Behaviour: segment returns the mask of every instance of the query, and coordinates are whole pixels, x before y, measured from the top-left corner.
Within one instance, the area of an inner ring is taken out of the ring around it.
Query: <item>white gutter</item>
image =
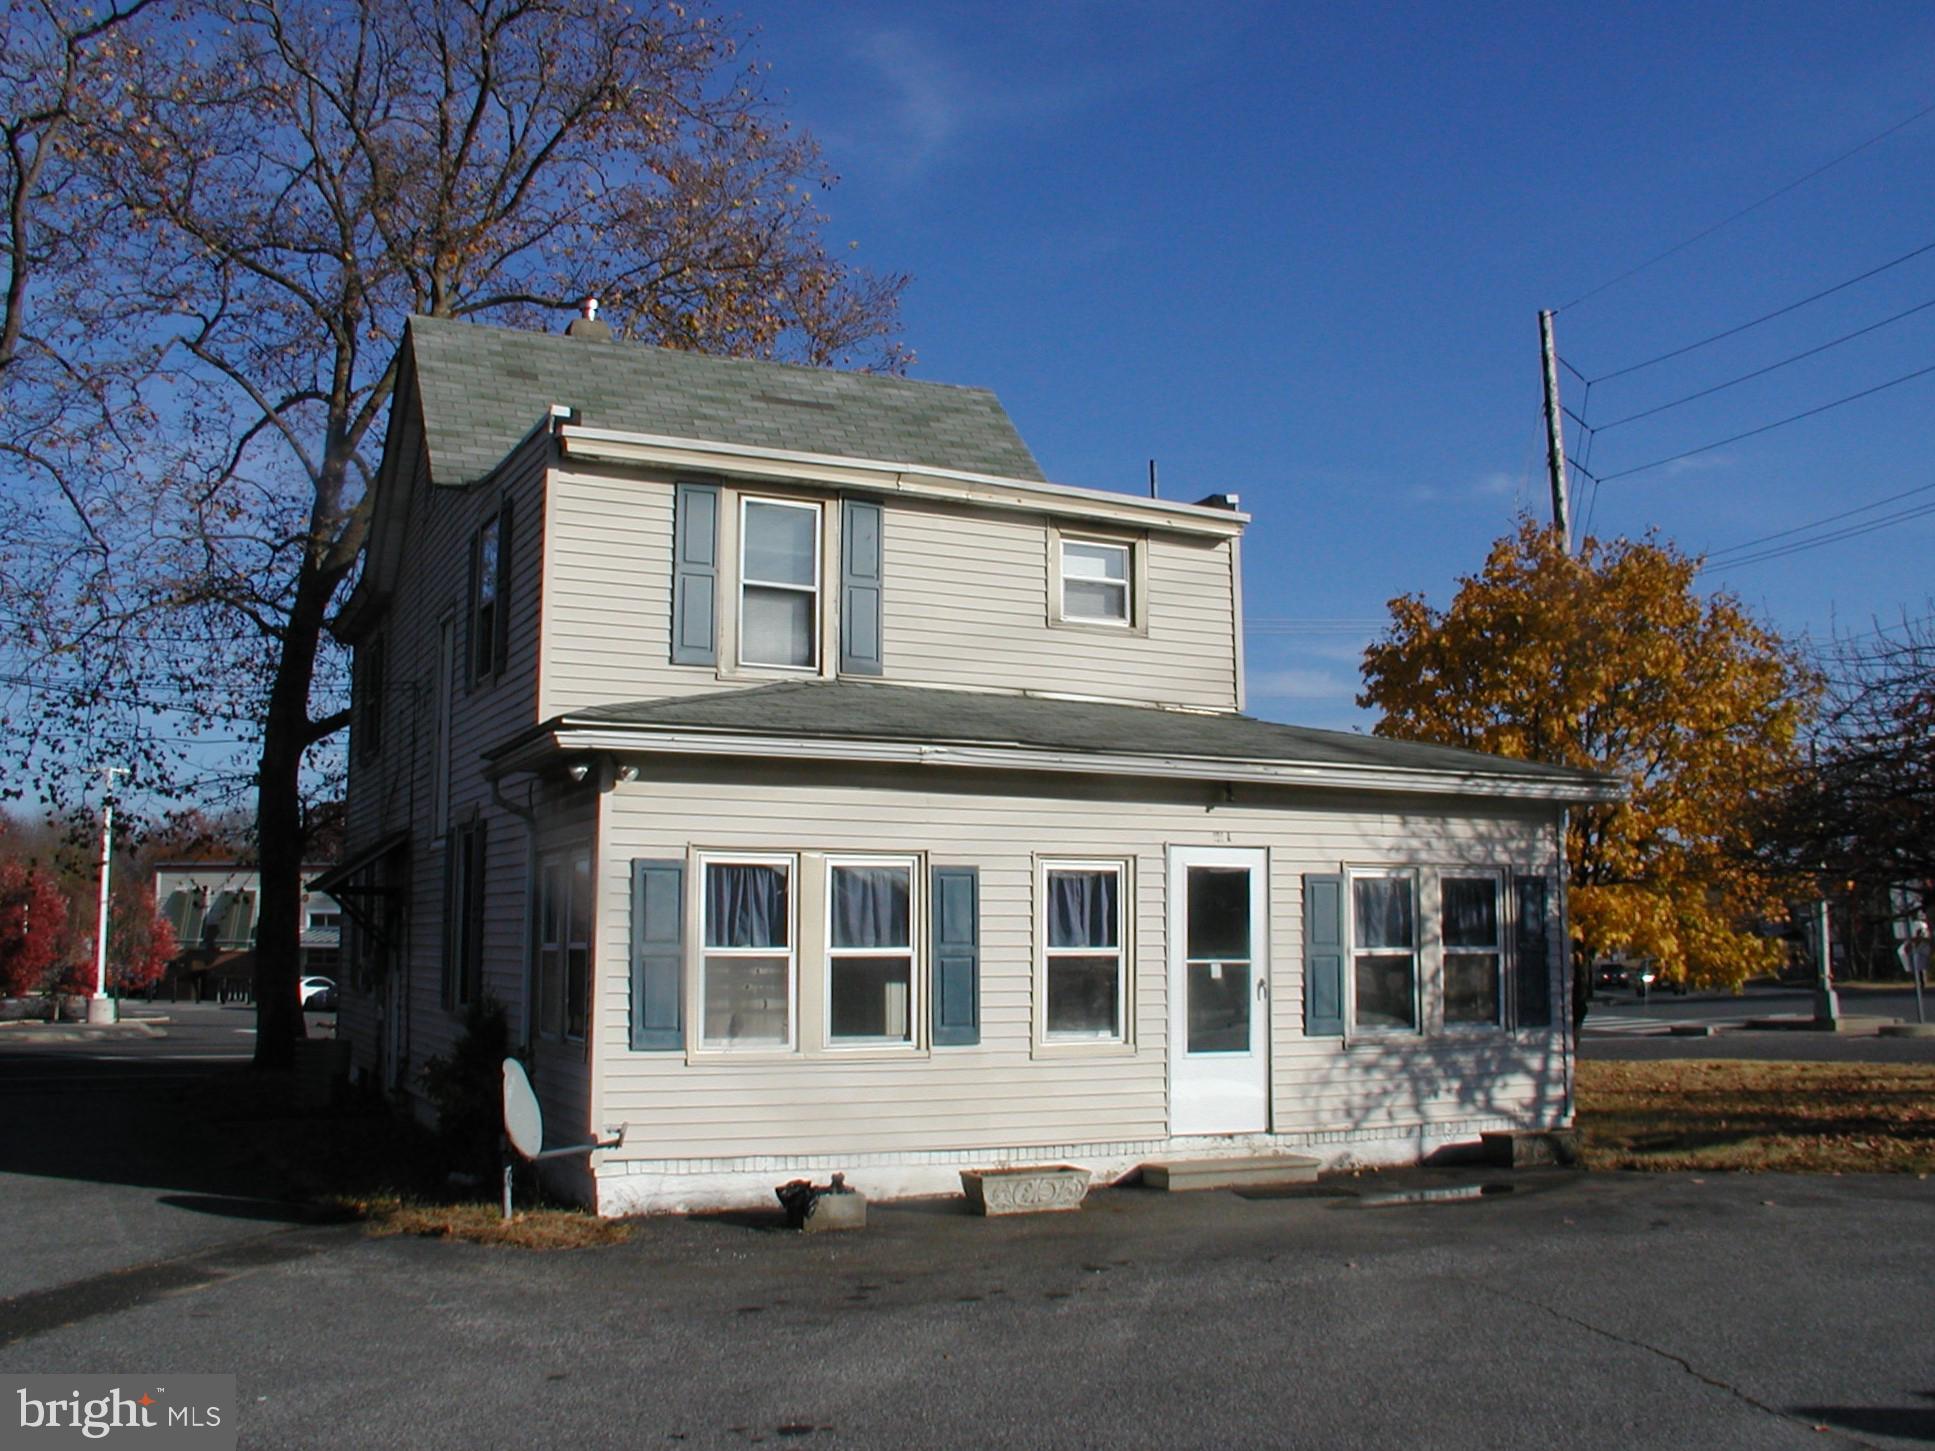
[[[1605,803],[1624,799],[1624,789],[1476,771],[1440,771],[1342,764],[1221,759],[1173,755],[1091,753],[1020,746],[857,740],[579,725],[567,723],[506,753],[491,764],[491,774],[533,769],[563,753],[601,751],[870,764],[929,765],[957,768],[1138,776],[1442,795],[1477,795],[1513,800]]]
[[[1252,516],[1238,511],[1202,505],[1145,500],[1132,495],[897,462],[850,458],[713,441],[626,432],[566,423],[556,428],[562,454],[570,458],[763,479],[787,479],[831,484],[849,490],[973,502],[1033,512],[1105,520],[1134,527],[1227,538],[1239,536]]]

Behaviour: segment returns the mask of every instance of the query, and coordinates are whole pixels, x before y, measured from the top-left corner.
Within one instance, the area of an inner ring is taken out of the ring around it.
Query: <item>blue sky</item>
[[[1723,392],[1629,424],[1609,425],[1935,300],[1935,249],[1739,336],[1616,380],[1603,375],[1752,319],[1935,242],[1935,113],[1921,119],[1626,281],[1573,301],[1935,103],[1935,9],[1923,4],[1536,6],[773,3],[743,9],[789,115],[816,133],[843,184],[828,197],[829,235],[874,267],[915,274],[903,310],[918,377],[994,388],[1055,482],[1140,491],[1155,457],[1166,497],[1237,491],[1256,518],[1245,544],[1252,710],[1313,725],[1369,727],[1352,702],[1358,657],[1392,595],[1418,591],[1441,606],[1520,508],[1545,510],[1536,312],[1557,306],[1560,353],[1598,386],[1564,374],[1564,400],[1597,428],[1588,462],[1602,476],[1698,447],[1935,364],[1935,306]],[[1719,551],[1935,483],[1926,443],[1935,414],[1934,372],[1813,418],[1595,488],[1575,479],[1575,516],[1604,536],[1656,529],[1691,552]],[[1821,639],[1935,611],[1935,513],[1857,538],[1704,574],[1786,633]],[[1825,528],[1935,503],[1935,487]]]

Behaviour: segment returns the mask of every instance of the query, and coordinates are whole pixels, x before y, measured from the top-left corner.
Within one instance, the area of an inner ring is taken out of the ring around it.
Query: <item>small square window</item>
[[[1065,620],[1127,624],[1131,622],[1131,549],[1129,545],[1063,538],[1061,546],[1061,614]]]

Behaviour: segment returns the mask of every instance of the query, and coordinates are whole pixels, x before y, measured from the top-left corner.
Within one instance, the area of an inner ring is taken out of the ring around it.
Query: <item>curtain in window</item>
[[[1053,948],[1117,947],[1117,922],[1118,874],[1111,871],[1049,871],[1047,879],[1048,945]]]
[[[1356,946],[1360,948],[1408,948],[1414,945],[1411,883],[1408,878],[1357,878],[1353,884]]]
[[[910,881],[907,867],[852,867],[838,866],[832,870],[832,946],[836,949],[854,949],[907,947],[910,943],[909,910]]]
[[[751,864],[708,864],[706,871],[706,945],[714,947],[783,947],[787,945],[786,871],[779,867]]]
[[[1447,946],[1493,947],[1499,942],[1495,882],[1489,878],[1445,878],[1442,883],[1444,939]]]

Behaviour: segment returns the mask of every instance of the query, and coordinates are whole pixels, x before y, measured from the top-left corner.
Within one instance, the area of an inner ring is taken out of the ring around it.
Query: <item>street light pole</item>
[[[117,1008],[107,991],[107,964],[110,911],[110,891],[114,779],[129,774],[127,767],[104,766],[100,768],[104,784],[104,800],[96,954],[96,979],[94,996],[89,1001],[88,1018],[89,1024],[111,1024],[117,1020]]]

